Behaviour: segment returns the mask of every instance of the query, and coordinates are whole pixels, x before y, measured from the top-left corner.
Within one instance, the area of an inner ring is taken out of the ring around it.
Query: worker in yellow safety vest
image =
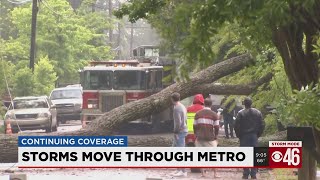
[[[193,104],[187,108],[187,119],[188,133],[186,137],[186,145],[189,146],[194,146],[195,140],[196,138],[194,134],[193,127],[193,126],[195,115],[198,111],[203,109],[204,107],[204,98],[202,94],[198,94],[194,96]]]

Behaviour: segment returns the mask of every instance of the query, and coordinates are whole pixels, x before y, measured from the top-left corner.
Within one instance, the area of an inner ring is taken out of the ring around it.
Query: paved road
[[[128,169],[124,168],[118,169],[59,169],[28,169],[24,170],[22,169],[10,168],[17,174],[27,174],[27,180],[41,180],[45,179],[50,180],[58,180],[62,179],[77,180],[146,180],[146,178],[151,178],[165,180],[170,180],[174,179],[179,180],[201,180],[214,179],[212,176],[212,172],[208,172],[207,177],[201,177],[199,173],[188,173],[188,177],[182,178],[176,178],[170,175],[176,169]],[[218,169],[219,176],[221,176],[220,180],[226,180],[231,179],[236,180],[240,180],[243,172],[239,169],[229,169]],[[264,172],[260,172],[258,176],[260,180],[261,179],[268,179],[272,180],[277,179],[269,173],[271,171],[266,171]],[[3,175],[0,175],[0,180],[8,180],[9,173],[3,173]],[[1,165],[0,170],[1,172]]]
[[[79,120],[73,120],[71,121],[67,121],[66,124],[60,124],[58,128],[58,132],[65,132],[78,130],[82,128],[81,121]],[[24,133],[22,134],[35,133],[45,133],[45,130],[27,130],[22,132]]]
[[[67,124],[60,124],[60,126],[58,128],[58,132],[65,132],[78,130],[82,128],[81,121],[79,120],[72,120],[74,121],[69,121],[65,123]]]

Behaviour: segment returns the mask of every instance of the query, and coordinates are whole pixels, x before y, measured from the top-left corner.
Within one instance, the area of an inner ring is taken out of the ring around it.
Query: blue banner
[[[18,139],[18,146],[21,147],[127,147],[128,145],[128,141],[126,136],[19,136]]]

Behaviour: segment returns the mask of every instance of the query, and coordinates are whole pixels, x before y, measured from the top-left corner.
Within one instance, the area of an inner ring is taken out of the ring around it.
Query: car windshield
[[[144,71],[115,71],[114,74],[114,89],[117,90],[141,90],[146,89],[146,85],[145,80],[146,79]]]
[[[159,57],[159,49],[155,48],[146,48],[145,51],[145,56],[148,57]]]
[[[18,99],[13,101],[14,105],[14,109],[25,109],[42,108],[48,108],[48,105],[46,101],[44,100],[46,99]],[[9,109],[12,109],[12,107],[11,105]]]
[[[112,82],[113,72],[111,71],[85,71],[84,76],[84,89],[87,90],[108,90],[112,89]]]
[[[57,90],[53,91],[50,98],[51,100],[62,99],[80,99],[82,98],[82,94],[80,89],[65,89],[61,90]]]

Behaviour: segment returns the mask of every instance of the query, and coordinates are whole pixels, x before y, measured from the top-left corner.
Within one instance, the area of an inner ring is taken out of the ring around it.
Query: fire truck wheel
[[[60,121],[60,124],[66,124],[66,120],[62,120],[64,119],[58,121]]]

